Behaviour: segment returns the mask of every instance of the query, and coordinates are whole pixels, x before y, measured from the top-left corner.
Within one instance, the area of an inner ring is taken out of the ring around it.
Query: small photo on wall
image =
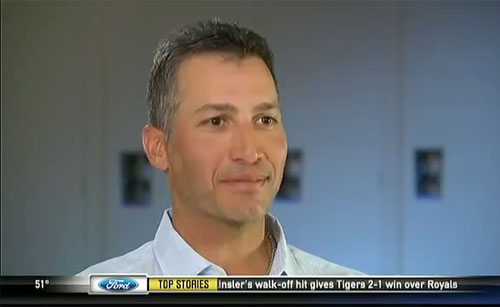
[[[278,200],[299,200],[301,197],[303,161],[303,155],[301,149],[290,149],[288,152],[284,170],[283,179],[279,190],[276,196]]]
[[[151,188],[153,180],[153,169],[143,152],[125,152],[121,154],[121,169],[122,177],[121,190],[123,204],[127,206],[145,206],[150,205],[152,196]]]
[[[415,155],[416,181],[416,192],[417,198],[426,199],[440,199],[442,196],[443,164],[443,150],[438,148],[439,149],[420,149],[416,150]]]

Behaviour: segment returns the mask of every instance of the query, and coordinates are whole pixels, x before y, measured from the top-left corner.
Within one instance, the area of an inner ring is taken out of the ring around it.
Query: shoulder
[[[153,274],[155,265],[154,256],[152,245],[152,241],[149,241],[138,248],[126,254],[113,258],[104,261],[91,266],[76,274],[78,276],[86,276],[95,273],[148,273]]]
[[[345,267],[328,261],[324,259],[314,255],[310,254],[291,245],[288,245],[288,256],[289,265],[291,266],[290,270],[293,275],[365,275],[365,274],[356,270]]]

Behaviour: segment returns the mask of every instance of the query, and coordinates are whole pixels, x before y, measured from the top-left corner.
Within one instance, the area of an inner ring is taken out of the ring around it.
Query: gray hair
[[[278,88],[273,65],[273,55],[265,39],[251,30],[241,27],[234,23],[224,23],[217,19],[205,21],[179,29],[168,36],[158,47],[155,54],[148,83],[147,96],[149,111],[149,124],[163,130],[169,137],[173,131],[172,121],[179,104],[177,89],[177,70],[182,61],[190,55],[212,52],[228,53],[242,58],[251,55],[257,56],[263,60],[272,75],[277,92]]]

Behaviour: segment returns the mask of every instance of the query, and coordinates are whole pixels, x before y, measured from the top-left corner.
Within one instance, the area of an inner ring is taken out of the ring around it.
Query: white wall
[[[404,161],[404,274],[500,274],[500,34],[500,2],[469,2],[449,4],[436,2],[432,3],[409,3],[405,9],[405,27],[404,96],[403,103],[404,141],[403,145]],[[414,190],[413,149],[421,147],[441,146],[445,154],[443,198],[438,201],[424,201],[416,199]]]
[[[214,16],[237,21],[265,35],[275,52],[277,73],[283,100],[289,146],[303,148],[305,161],[303,199],[296,203],[275,202],[273,210],[284,226],[290,243],[335,262],[375,274],[421,273],[426,274],[498,274],[500,219],[500,149],[499,36],[500,4],[483,3],[314,2],[160,2],[144,1],[20,2],[2,1],[2,274],[36,273],[71,274],[94,262],[124,253],[152,238],[164,208],[171,204],[164,174],[155,172],[152,206],[142,209],[123,207],[119,197],[119,154],[125,150],[140,150],[140,131],[146,120],[145,88],[153,53],[160,39],[175,26]],[[444,199],[437,202],[420,202],[413,196],[413,148],[433,145],[445,147]]]
[[[105,119],[88,111],[92,108],[89,98],[95,98],[96,92],[88,91],[94,60],[88,37],[89,14],[88,5],[75,2],[50,5],[40,2],[2,2],[2,274],[25,273],[47,274],[52,273],[69,273],[89,260],[98,243],[89,240],[87,229],[97,220],[90,204],[99,194],[99,189],[94,190],[89,176],[92,169],[93,156],[90,133],[95,132],[89,122],[100,123]]]

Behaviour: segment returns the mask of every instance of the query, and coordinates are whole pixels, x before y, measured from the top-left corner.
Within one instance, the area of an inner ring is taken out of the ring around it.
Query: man
[[[280,223],[267,213],[281,183],[287,151],[287,144],[273,64],[272,54],[265,40],[256,33],[236,25],[213,20],[187,27],[169,37],[158,49],[155,55],[148,88],[148,99],[150,110],[150,122],[143,130],[143,146],[150,163],[156,168],[166,173],[172,193],[172,208],[165,212],[154,239],[128,254],[92,266],[79,274],[100,273],[145,273],[156,275],[343,275],[361,273],[326,261],[287,244]]]

